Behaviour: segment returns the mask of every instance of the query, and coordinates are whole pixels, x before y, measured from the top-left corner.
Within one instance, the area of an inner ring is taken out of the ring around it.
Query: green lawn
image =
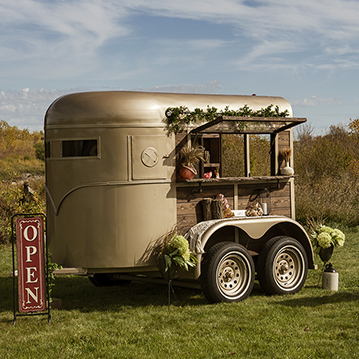
[[[339,274],[339,292],[325,291],[317,286],[320,273],[310,270],[306,284],[300,293],[289,296],[266,296],[256,283],[250,298],[240,303],[210,305],[198,290],[175,287],[170,309],[167,305],[167,287],[159,284],[133,283],[127,287],[96,288],[85,277],[61,277],[56,280],[53,296],[62,299],[62,309],[51,310],[52,320],[49,325],[46,317],[18,317],[14,327],[12,308],[11,247],[0,247],[0,358],[194,358],[359,358],[359,234],[354,230],[346,231],[347,239],[344,247],[335,250],[332,261]]]

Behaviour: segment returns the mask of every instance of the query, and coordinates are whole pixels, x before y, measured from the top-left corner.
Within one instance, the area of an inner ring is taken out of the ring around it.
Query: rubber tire
[[[204,256],[201,265],[201,274],[200,278],[201,288],[204,295],[210,303],[223,302],[237,302],[246,299],[250,294],[254,286],[255,274],[255,268],[253,260],[250,254],[242,245],[231,242],[221,242],[210,248]],[[225,279],[223,273],[228,273]]]
[[[301,290],[306,280],[308,268],[308,261],[306,251],[299,241],[293,238],[285,236],[278,236],[270,239],[263,247],[259,255],[257,265],[257,274],[259,282],[264,292],[270,295],[278,294],[279,295],[296,293]],[[277,264],[282,264],[280,268]]]
[[[118,285],[122,286],[126,286],[130,284],[132,282],[129,280],[124,280],[116,279],[116,275],[112,274],[104,273],[95,273],[93,276],[89,277],[89,279],[93,285],[97,287],[112,286]]]

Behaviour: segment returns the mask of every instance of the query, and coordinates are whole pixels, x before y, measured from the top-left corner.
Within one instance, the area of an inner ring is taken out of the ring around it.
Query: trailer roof
[[[120,91],[104,91],[102,92],[89,92],[69,94],[61,97],[54,101],[48,109],[45,118],[45,129],[64,127],[109,126],[126,125],[130,126],[134,123],[141,125],[147,125],[164,127],[163,119],[165,118],[165,112],[168,107],[186,106],[191,110],[198,108],[216,107],[220,110],[228,106],[232,109],[238,109],[246,105],[254,110],[259,110],[267,107],[271,105],[278,106],[280,111],[288,111],[290,118],[292,115],[292,108],[288,101],[281,97],[257,96],[227,95],[187,94]]]

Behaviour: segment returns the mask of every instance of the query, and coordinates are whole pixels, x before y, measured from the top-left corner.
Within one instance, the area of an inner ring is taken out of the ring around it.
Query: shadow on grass
[[[0,278],[0,312],[7,311],[13,311],[13,278],[11,277],[6,277],[4,278]]]
[[[158,306],[166,306],[168,303],[168,288],[166,284],[145,283],[133,281],[130,285],[124,286],[97,287],[92,284],[87,277],[60,277],[56,279],[55,286],[52,293],[52,297],[61,299],[62,303],[62,310],[78,309],[85,312],[96,311],[118,311],[120,307],[127,306],[135,307]],[[196,305],[209,304],[202,295],[200,290],[173,286],[171,293],[171,305],[176,305],[180,306],[189,305]]]
[[[61,310],[79,310],[83,312],[104,311],[117,311],[122,307],[135,307],[164,306],[168,306],[168,286],[165,284],[161,284],[133,281],[130,285],[126,286],[97,287],[92,284],[87,277],[57,277],[52,293],[52,297],[61,299],[62,305]],[[187,306],[208,305],[209,303],[204,297],[201,290],[176,286],[172,286],[170,300],[171,306]],[[12,278],[0,278],[0,291],[1,295],[0,312],[9,311],[13,311],[13,282]],[[263,296],[263,292],[257,282],[250,296]]]
[[[168,286],[165,284],[160,284],[145,282],[133,282],[127,286],[96,287],[90,282],[88,278],[78,278],[59,278],[58,282],[53,292],[53,297],[57,297],[61,299],[63,304],[62,309],[79,309],[82,311],[87,311],[102,310],[106,311],[111,310],[118,311],[119,307],[126,306],[136,307],[159,306],[168,306]],[[169,302],[174,306],[194,306],[209,305],[208,301],[203,295],[200,289],[187,288],[173,285]],[[250,296],[257,297],[265,295],[257,281]]]
[[[118,311],[120,307],[127,306],[135,307],[158,306],[164,306],[168,304],[168,285],[134,282],[127,286],[97,287],[90,283],[89,278],[79,277],[62,277],[56,279],[54,287],[52,291],[52,297],[61,299],[62,307],[60,310],[71,310],[76,309],[84,312],[101,311]],[[198,305],[209,304],[202,295],[200,290],[177,287],[173,287],[173,291],[171,291],[171,305],[176,305],[180,306],[189,305]],[[0,278],[0,312],[13,311],[13,278]]]
[[[131,307],[168,306],[168,288],[166,284],[162,284],[133,281],[130,285],[126,286],[97,287],[92,284],[87,277],[57,277],[52,293],[52,297],[61,299],[62,305],[61,310],[79,310],[82,312],[105,311],[119,311],[121,307]],[[303,294],[282,297],[278,296],[272,297],[275,299],[271,303],[275,305],[284,305],[292,307],[298,307],[302,306],[311,307],[315,307],[331,303],[350,302],[359,302],[359,292],[322,292],[312,295],[303,296]],[[204,297],[201,290],[181,287],[173,286],[170,299],[171,306],[195,306],[208,305],[209,303]],[[0,308],[0,312],[9,311],[13,310],[13,279],[9,277],[7,278],[0,278],[0,291],[1,295]],[[266,297],[258,282],[256,281],[250,297],[255,298]],[[306,287],[311,291],[313,289]]]
[[[276,301],[271,304],[278,305],[286,305],[292,307],[316,307],[328,304],[335,304],[347,302],[352,302],[359,303],[359,291],[355,292],[336,292],[324,291],[324,295],[301,297],[300,298],[294,297],[290,300],[288,297],[284,300]]]

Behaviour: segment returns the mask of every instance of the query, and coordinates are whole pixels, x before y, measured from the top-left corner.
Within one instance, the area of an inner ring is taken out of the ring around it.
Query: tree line
[[[294,143],[294,166],[296,177],[296,219],[305,224],[307,219],[324,220],[350,226],[359,226],[359,119],[350,120],[349,126],[337,125],[330,126],[326,133],[319,136],[313,134],[313,130],[310,125],[301,125],[297,131]],[[4,121],[0,121],[0,243],[5,243],[9,241],[11,231],[10,224],[10,218],[15,213],[30,211],[45,211],[44,170],[44,144],[42,131],[31,132],[27,129],[21,130],[15,126],[10,126]],[[244,155],[243,136],[223,135],[223,177],[244,176]],[[252,135],[250,139],[251,156],[250,163],[252,176],[270,174],[269,137]],[[31,201],[23,201],[23,192],[24,172],[30,173],[28,180],[35,194]]]

